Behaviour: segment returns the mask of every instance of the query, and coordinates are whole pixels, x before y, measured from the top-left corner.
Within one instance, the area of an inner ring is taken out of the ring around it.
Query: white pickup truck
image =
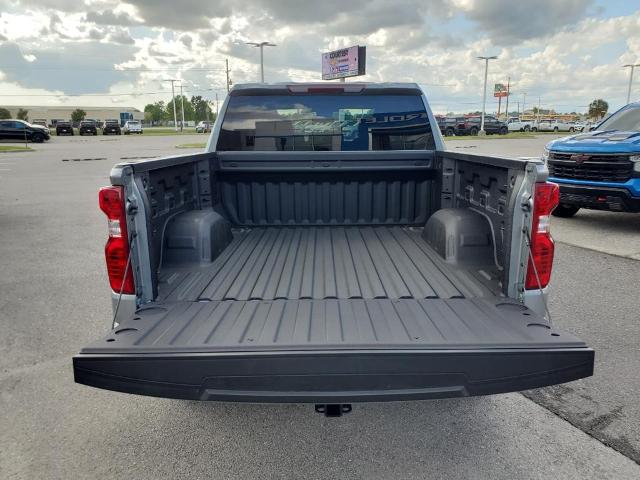
[[[544,162],[448,151],[425,96],[416,84],[236,84],[225,101],[204,153],[117,164],[111,172],[111,185],[99,190],[100,207],[108,218],[107,269],[115,313],[112,327],[72,359],[76,383],[123,392],[181,399],[247,402],[302,402],[316,404],[316,411],[335,416],[350,410],[353,402],[459,397],[515,391],[576,380],[593,374],[594,351],[577,338],[560,330],[545,317],[545,301],[553,263],[554,244],[549,231],[549,216],[558,202],[558,185],[548,182]]]
[[[549,132],[569,132],[573,133],[576,129],[575,122],[566,122],[561,120],[553,119],[544,119],[539,121],[534,131]]]
[[[517,117],[513,117],[508,119],[507,125],[508,131],[513,132],[527,132],[532,131],[535,124],[533,121],[529,121],[521,120]]]

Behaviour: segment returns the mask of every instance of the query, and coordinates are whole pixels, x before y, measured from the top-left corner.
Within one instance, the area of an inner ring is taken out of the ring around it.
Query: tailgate
[[[139,310],[133,318],[83,350],[72,359],[76,382],[104,389],[163,397],[208,400],[271,402],[347,403],[361,401],[406,400],[490,394],[528,389],[575,380],[592,375],[594,353],[581,340],[557,330],[534,312],[518,303],[498,298],[421,299],[324,299],[173,302],[153,305]]]

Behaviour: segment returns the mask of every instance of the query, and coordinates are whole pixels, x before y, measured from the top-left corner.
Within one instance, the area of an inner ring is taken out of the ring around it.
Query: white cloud
[[[139,0],[117,3],[95,0],[22,2],[13,0],[0,16],[0,58],[0,71],[6,86],[24,92],[32,88],[68,93],[110,93],[115,88],[121,93],[166,91],[168,85],[161,80],[175,77],[200,86],[203,90],[217,88],[224,95],[224,60],[228,57],[234,83],[255,81],[259,74],[259,50],[245,45],[246,41],[271,40],[279,46],[265,49],[266,76],[269,81],[319,81],[320,52],[353,44],[368,45],[367,75],[361,79],[375,81],[415,81],[424,85],[437,111],[469,111],[479,107],[484,66],[475,56],[491,53],[501,57],[490,66],[489,85],[511,78],[514,103],[527,91],[527,103],[536,102],[562,110],[578,109],[600,95],[616,106],[625,100],[627,75],[620,65],[640,60],[640,13],[614,18],[604,18],[590,0],[519,2],[496,0],[438,0],[433,2],[370,0],[325,0],[311,5],[293,0],[250,0],[246,2]],[[168,99],[166,94],[114,98],[126,98],[139,107],[155,99]],[[49,67],[75,69],[83,79],[74,81]],[[96,97],[90,101],[111,102],[107,97]]]

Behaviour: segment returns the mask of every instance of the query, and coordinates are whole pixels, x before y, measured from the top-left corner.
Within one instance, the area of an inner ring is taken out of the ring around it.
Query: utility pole
[[[540,118],[541,98],[539,95],[538,109],[537,120],[539,124]]]
[[[634,72],[635,67],[636,67],[640,66],[640,64],[627,64],[622,67],[625,68],[630,67],[630,73],[628,89],[627,98],[627,103],[628,105],[631,101],[631,95],[632,87]]]
[[[260,65],[261,79],[261,83],[264,83],[264,69],[263,50],[265,46],[276,46],[278,45],[265,41],[257,43],[258,42],[245,42],[249,45],[251,45],[260,48]]]
[[[523,92],[523,96],[522,111],[522,115],[524,115],[525,114],[526,98],[527,93],[525,92]]]
[[[174,115],[174,125],[175,131],[178,131],[177,122],[177,117],[176,106],[175,97],[174,82],[179,81],[175,79],[168,79],[170,80],[165,80],[165,82],[171,82],[172,92],[172,99]]]
[[[180,85],[181,104],[182,116],[181,114],[182,119],[181,122],[181,126],[180,130],[182,133],[184,126],[185,119],[184,116],[184,97],[182,93],[182,82]]]
[[[229,74],[230,73],[229,68],[229,64],[228,59],[225,60],[226,64],[226,86],[227,92],[228,94],[230,90],[231,82]]]
[[[482,114],[481,121],[481,125],[479,135],[485,135],[486,133],[484,129],[485,118],[486,102],[486,94],[488,71],[488,66],[489,60],[497,59],[497,56],[480,56],[476,58],[486,61],[485,62],[484,84],[483,93]]]
[[[506,106],[506,119],[508,122],[509,116],[509,106],[510,86],[510,77],[508,77],[507,87]]]

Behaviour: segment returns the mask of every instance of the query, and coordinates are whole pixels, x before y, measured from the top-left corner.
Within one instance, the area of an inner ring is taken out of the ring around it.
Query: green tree
[[[601,119],[606,115],[609,106],[607,102],[602,99],[597,99],[589,104],[588,114],[590,118]]]
[[[209,102],[201,96],[192,96],[190,102],[193,108],[194,112],[194,121],[213,120],[215,115],[213,113],[210,106]]]
[[[11,118],[11,114],[9,110],[5,108],[0,108],[0,119],[7,119]]]
[[[71,114],[71,118],[73,122],[79,122],[83,120],[86,116],[86,112],[80,108],[76,108]]]
[[[156,123],[167,119],[167,112],[166,107],[164,101],[159,101],[154,103],[146,105],[144,109],[145,115],[145,120]]]
[[[179,123],[182,118],[182,106],[184,103],[184,117],[185,121],[191,121],[195,119],[194,110],[193,105],[189,101],[188,97],[179,95],[175,97],[177,119]],[[174,112],[173,109],[173,99],[166,105],[166,111],[168,118],[173,119]]]
[[[21,108],[20,108],[17,113],[16,115],[17,119],[19,119],[28,122],[28,110]]]

